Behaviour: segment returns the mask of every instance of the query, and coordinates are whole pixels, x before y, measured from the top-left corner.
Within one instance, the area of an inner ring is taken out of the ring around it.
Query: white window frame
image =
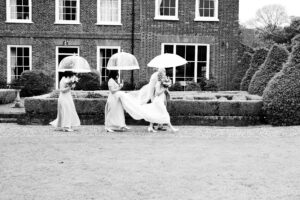
[[[97,59],[97,70],[100,74],[100,85],[102,82],[102,70],[100,64],[100,57],[99,52],[100,54],[100,49],[118,49],[118,52],[121,52],[121,46],[97,46],[97,53],[96,51]],[[119,80],[118,80],[120,83],[120,69],[119,72]]]
[[[55,62],[56,66],[55,75],[55,86],[57,90],[59,85],[58,78],[59,78],[58,74],[59,76],[58,71],[58,64],[59,66],[58,59],[59,55],[67,55],[71,56],[74,55],[74,53],[72,55],[71,53],[59,54],[59,48],[76,48],[78,49],[78,53],[76,54],[75,55],[81,56],[80,55],[80,46],[56,46]]]
[[[32,0],[28,0],[29,6],[29,19],[11,19],[11,11],[10,6],[11,8],[11,0],[6,0],[6,23],[33,23],[32,20]]]
[[[164,53],[164,46],[167,45],[173,45],[173,52],[175,52],[175,49],[177,45],[181,45],[194,46],[196,47],[195,52],[195,58],[194,75],[194,81],[197,82],[197,78],[198,70],[197,72],[198,67],[198,63],[199,61],[197,60],[198,52],[198,46],[205,46],[207,47],[206,58],[206,72],[205,76],[209,81],[210,77],[209,75],[210,73],[210,46],[209,44],[195,43],[162,43],[161,46],[161,53]],[[172,78],[174,84],[176,80],[176,67],[173,67],[173,76]]]
[[[219,1],[218,0],[214,0],[215,2],[214,17],[201,17],[199,11],[199,6],[200,0],[196,0],[195,3],[196,1],[195,8],[195,17],[194,21],[219,21],[218,14]]]
[[[30,45],[7,45],[7,83],[11,83],[11,65],[10,67],[11,59],[11,48],[16,47],[16,48],[20,47],[25,48],[29,48],[29,70],[32,70],[32,46]]]
[[[114,22],[110,21],[101,21],[100,18],[100,1],[102,0],[97,0],[97,21],[96,25],[122,25],[121,20],[121,0],[118,0],[118,21]]]
[[[55,24],[80,24],[80,0],[76,0],[77,2],[76,14],[77,20],[60,20],[59,17],[59,1],[61,0],[55,0]]]
[[[155,0],[155,18],[153,19],[158,20],[179,20],[178,15],[178,0],[176,0],[175,5],[176,7],[175,12],[175,16],[162,16],[158,13],[160,13],[160,8],[159,1],[161,0]]]

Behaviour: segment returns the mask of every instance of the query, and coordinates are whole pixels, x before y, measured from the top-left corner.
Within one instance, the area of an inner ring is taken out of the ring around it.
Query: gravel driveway
[[[179,127],[180,131],[174,134],[169,132],[151,133],[146,132],[146,128],[142,126],[134,126],[131,131],[123,133],[105,133],[102,126],[82,126],[76,132],[70,133],[55,131],[51,126],[22,126],[14,124],[0,124],[0,200],[7,200],[93,200],[207,200],[300,200],[300,127],[274,127],[268,126],[246,127]]]

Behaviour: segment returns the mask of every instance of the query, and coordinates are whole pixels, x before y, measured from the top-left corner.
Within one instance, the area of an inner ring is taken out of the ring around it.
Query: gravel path
[[[105,133],[102,126],[82,126],[76,132],[70,133],[55,131],[51,126],[22,126],[14,124],[0,124],[0,200],[7,200],[87,200],[174,200],[296,200],[300,200],[300,127],[273,127],[269,126],[247,127],[179,127],[180,131],[175,134],[169,132],[147,133],[144,126],[134,126],[130,132],[120,133]]]

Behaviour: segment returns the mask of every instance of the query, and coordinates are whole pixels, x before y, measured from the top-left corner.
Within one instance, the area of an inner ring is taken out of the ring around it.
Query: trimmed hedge
[[[263,94],[263,110],[266,117],[267,122],[273,125],[300,125],[300,41],[296,46],[294,46],[288,62],[280,72],[275,75],[269,83]]]
[[[239,90],[240,88],[241,81],[245,74],[248,69],[249,69],[252,57],[252,54],[245,52],[241,60],[238,64],[235,70],[232,85],[234,90]]]
[[[13,89],[0,89],[0,104],[5,104],[12,103],[16,98],[16,91]]]
[[[246,72],[243,78],[242,79],[240,87],[241,92],[242,91],[248,91],[249,85],[252,78],[255,73],[264,62],[266,59],[268,53],[268,49],[264,48],[261,48],[256,50],[252,58],[249,69]]]
[[[79,79],[79,80],[74,89],[75,90],[82,90],[86,91],[99,90],[100,88],[100,78],[99,74],[92,72],[88,73],[81,73],[77,75]]]
[[[273,45],[269,52],[267,57],[265,61],[260,67],[258,71],[254,74],[249,85],[249,93],[252,94],[262,95],[264,90],[266,87],[268,83],[272,78],[277,73],[282,69],[283,65],[287,61],[289,54],[287,50],[283,47],[278,45]]]
[[[25,97],[36,96],[48,93],[53,90],[54,84],[54,80],[46,71],[42,70],[27,70],[29,71],[24,71],[21,75],[19,79],[14,79],[16,80],[12,81],[11,86],[13,88],[18,88],[19,86],[23,86],[20,93],[21,97]]]

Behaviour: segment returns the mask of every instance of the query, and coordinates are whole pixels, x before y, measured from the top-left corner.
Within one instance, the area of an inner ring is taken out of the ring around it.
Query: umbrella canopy
[[[90,66],[89,65],[87,61],[82,57],[75,55],[71,55],[73,56],[68,56],[62,59],[62,60],[59,65],[58,70],[59,72],[72,71],[76,73],[86,73],[91,72]]]
[[[139,69],[139,66],[137,60],[135,56],[129,53],[123,52],[118,52],[120,53],[113,54],[109,60],[107,65],[107,69],[110,70],[130,70]]]
[[[166,68],[179,66],[183,65],[187,63],[186,59],[185,59],[180,56],[175,54],[166,53],[164,54],[159,55],[154,58],[148,63],[148,67],[162,68]]]

